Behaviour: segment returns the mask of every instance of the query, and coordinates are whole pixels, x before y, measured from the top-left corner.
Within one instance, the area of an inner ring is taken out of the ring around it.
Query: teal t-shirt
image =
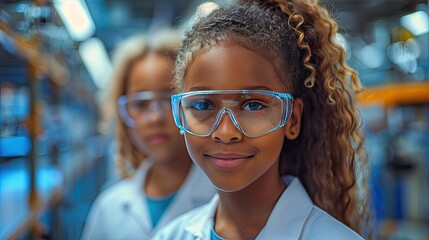
[[[216,233],[214,229],[214,223],[211,228],[211,240],[225,240],[218,235]]]
[[[176,194],[176,192],[172,194],[165,197],[159,198],[153,198],[147,197],[147,204],[150,214],[151,220],[153,225],[152,227],[156,226],[159,220],[167,208],[174,198]]]
[[[224,240],[223,238],[218,235],[217,234],[214,229],[214,223],[211,228],[211,235],[210,233],[211,237],[211,240]],[[257,238],[250,238],[252,239],[248,239],[250,240],[254,240]]]

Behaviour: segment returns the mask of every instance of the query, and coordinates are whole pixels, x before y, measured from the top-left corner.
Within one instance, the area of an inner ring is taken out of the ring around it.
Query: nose
[[[164,118],[164,112],[162,107],[160,103],[156,101],[153,101],[149,103],[149,104],[145,118],[150,122],[158,122],[163,120]]]
[[[231,113],[225,111],[222,117],[221,115],[221,119],[219,123],[216,127],[211,136],[212,138],[215,142],[230,143],[238,142],[242,140],[243,136],[243,135],[239,129],[235,126],[231,118]]]

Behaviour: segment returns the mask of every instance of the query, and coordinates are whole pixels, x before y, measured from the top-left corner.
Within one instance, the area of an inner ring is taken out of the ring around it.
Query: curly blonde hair
[[[133,143],[129,129],[120,119],[119,110],[119,106],[117,101],[120,96],[126,94],[127,85],[130,71],[135,64],[143,59],[150,53],[154,53],[166,57],[171,60],[173,64],[176,57],[177,51],[180,45],[180,36],[178,32],[174,30],[164,30],[150,36],[140,35],[135,35],[119,43],[114,52],[112,59],[114,70],[113,68],[112,83],[107,98],[104,102],[103,108],[104,120],[108,123],[112,118],[116,127],[116,133],[118,152],[116,159],[117,168],[123,178],[127,178],[132,176],[134,172],[145,158],[145,154],[138,150]]]
[[[361,120],[359,116],[355,97],[363,88],[356,72],[345,64],[345,50],[334,41],[338,26],[325,8],[319,5],[317,1],[305,0],[268,0],[264,1],[241,1],[236,5],[217,9],[194,25],[186,34],[176,61],[176,73],[174,83],[176,90],[181,91],[183,87],[183,81],[197,51],[223,42],[237,44],[259,53],[272,63],[279,77],[292,92],[295,98],[301,98],[304,103],[301,132],[296,140],[285,139],[280,158],[280,173],[295,175],[302,181],[314,203],[357,232],[370,238],[369,220],[371,215],[368,208],[369,196],[366,180],[369,173],[367,155],[363,145],[364,139],[361,129]]]

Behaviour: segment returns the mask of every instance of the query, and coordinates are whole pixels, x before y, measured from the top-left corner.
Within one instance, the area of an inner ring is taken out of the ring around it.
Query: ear
[[[302,113],[304,106],[302,99],[298,98],[294,99],[292,113],[285,126],[285,135],[289,140],[293,140],[297,138],[300,132],[301,124],[301,119]]]

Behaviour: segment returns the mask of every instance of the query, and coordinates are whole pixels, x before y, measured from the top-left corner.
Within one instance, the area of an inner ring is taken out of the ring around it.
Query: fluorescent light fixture
[[[429,18],[428,14],[424,11],[418,11],[411,14],[401,17],[400,21],[401,25],[407,29],[415,36],[419,36],[421,35],[429,32]]]
[[[53,2],[54,7],[62,20],[64,25],[69,33],[71,37],[74,41],[82,41],[90,37],[94,34],[95,30],[95,25],[92,19],[84,0],[58,0]]]
[[[104,46],[100,39],[96,38],[91,38],[79,44],[79,53],[82,60],[84,64],[95,84],[100,90],[105,90],[109,83],[112,71],[112,67],[110,59]]]

